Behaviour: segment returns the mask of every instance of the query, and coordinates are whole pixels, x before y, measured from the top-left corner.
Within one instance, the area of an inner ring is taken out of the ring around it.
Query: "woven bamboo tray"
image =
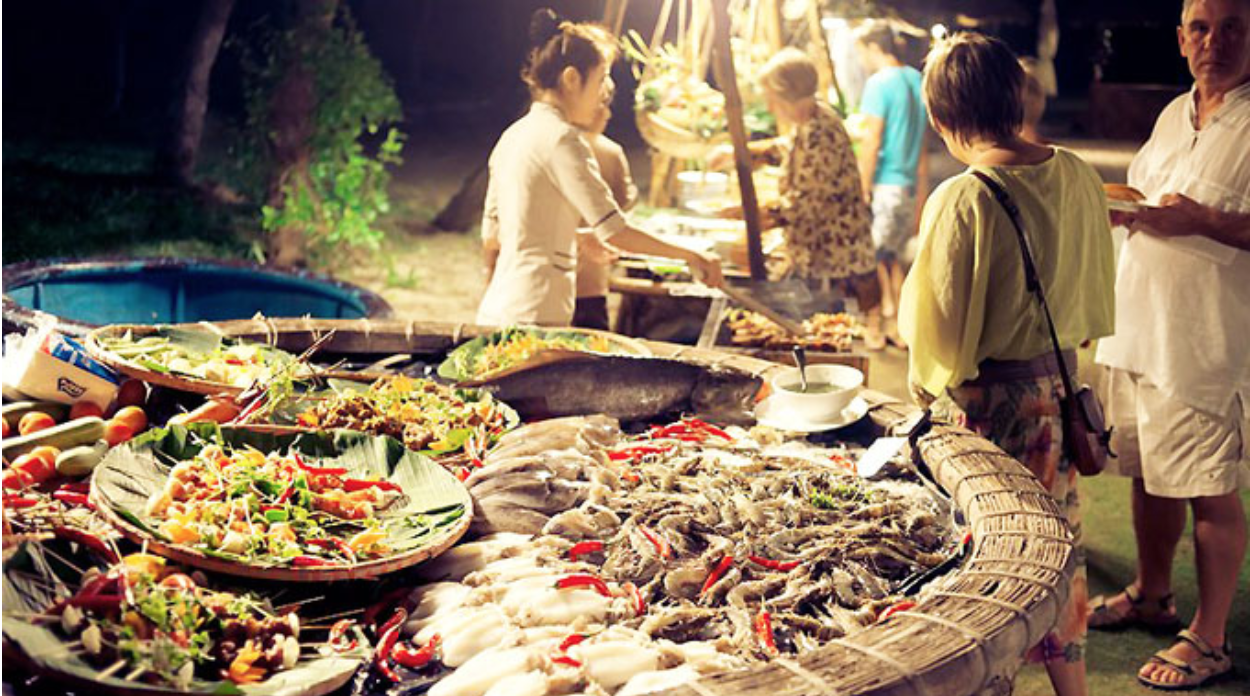
[[[872,694],[876,696],[962,696],[1005,692],[1026,651],[1055,626],[1077,561],[1072,534],[1056,503],[1024,467],[988,441],[964,429],[938,424],[917,440],[914,455],[925,463],[965,516],[974,538],[973,552],[963,566],[928,588],[915,608],[892,615],[885,621],[795,659],[780,659],[745,672],[723,673],[665,692],[680,696],[789,696],[803,694]],[[336,330],[327,350],[373,354],[444,351],[466,339],[495,329],[470,325],[392,320],[344,320],[270,319],[218,323],[224,335],[263,340],[296,352],[327,331]],[[766,379],[783,365],[721,351],[645,341],[654,356],[676,358],[711,367],[737,369]],[[894,434],[916,414],[916,408],[880,393],[865,391],[862,396],[871,404],[869,417],[879,435]]]
[[[639,132],[647,143],[656,150],[675,159],[704,159],[714,147],[730,142],[728,133],[719,134],[710,139],[705,139],[695,133],[679,127],[649,111],[637,110],[635,119]]]

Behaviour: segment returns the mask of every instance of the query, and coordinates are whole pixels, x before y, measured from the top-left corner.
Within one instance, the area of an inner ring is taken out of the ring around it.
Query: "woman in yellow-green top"
[[[1093,168],[1068,151],[1021,140],[1023,74],[1012,52],[997,39],[965,33],[937,45],[929,55],[924,75],[924,96],[932,122],[953,156],[972,169],[947,181],[928,199],[922,215],[919,252],[901,293],[899,329],[910,348],[910,380],[917,399],[933,405],[935,411],[987,437],[1030,469],[1061,505],[1080,546],[1080,517],[1074,469],[1063,453],[1059,403],[1063,385],[1037,297],[1026,291],[1022,258],[1013,222],[987,186],[970,171],[979,169],[1000,183],[1017,205],[1062,346],[1067,350],[1113,332],[1114,262],[1106,202],[1100,180]],[[1066,606],[1056,627],[1027,657],[1045,664],[1057,694],[1086,694],[1083,653],[1087,597],[1083,554],[1078,552],[1078,567]],[[1075,370],[1075,355],[1066,357],[1069,368]]]

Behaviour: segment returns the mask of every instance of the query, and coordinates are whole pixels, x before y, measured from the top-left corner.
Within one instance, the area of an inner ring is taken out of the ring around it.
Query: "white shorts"
[[[895,260],[903,257],[909,240],[916,234],[915,217],[916,197],[912,188],[906,186],[879,184],[873,186],[871,207],[872,217],[871,233],[878,260]]]
[[[1159,497],[1181,499],[1224,495],[1250,486],[1250,421],[1244,404],[1237,398],[1229,415],[1218,416],[1191,407],[1165,395],[1156,387],[1136,374],[1113,368],[1101,368],[1101,395],[1108,423],[1113,426],[1112,449],[1119,457],[1110,459],[1106,470],[1111,473],[1142,479],[1147,493]]]

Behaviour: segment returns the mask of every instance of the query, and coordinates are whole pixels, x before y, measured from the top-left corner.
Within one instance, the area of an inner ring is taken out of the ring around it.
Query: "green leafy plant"
[[[256,180],[280,183],[280,194],[262,208],[262,227],[267,233],[293,228],[303,233],[311,262],[322,266],[332,261],[344,246],[377,252],[385,235],[378,225],[379,218],[390,210],[388,166],[399,165],[405,136],[394,125],[402,116],[399,100],[379,61],[372,55],[346,7],[338,7],[332,21],[322,22],[311,12],[286,31],[260,30],[259,48],[244,48],[243,63],[247,76],[247,137],[256,156],[250,164],[261,173]],[[292,70],[306,70],[312,77],[312,110],[307,137],[307,161],[291,166],[275,161],[273,140],[284,135],[274,133],[274,107]],[[369,149],[361,140],[375,143]]]

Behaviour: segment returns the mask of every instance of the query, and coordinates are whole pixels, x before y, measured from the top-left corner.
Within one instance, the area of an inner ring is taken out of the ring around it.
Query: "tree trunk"
[[[315,75],[304,65],[302,47],[310,42],[319,41],[333,21],[339,0],[296,0],[292,11],[291,26],[295,38],[288,46],[282,60],[281,80],[270,97],[270,132],[269,142],[274,165],[267,187],[267,205],[278,207],[283,204],[284,190],[288,183],[307,185],[307,169],[311,157],[310,141],[314,131],[314,112],[316,105]],[[286,267],[305,265],[307,259],[307,246],[303,229],[284,227],[273,231],[269,236],[267,260],[272,265]]]
[[[203,0],[189,47],[186,70],[183,79],[181,96],[176,108],[173,126],[157,157],[157,172],[159,177],[184,186],[191,185],[209,97],[209,78],[221,45],[235,0]]]

